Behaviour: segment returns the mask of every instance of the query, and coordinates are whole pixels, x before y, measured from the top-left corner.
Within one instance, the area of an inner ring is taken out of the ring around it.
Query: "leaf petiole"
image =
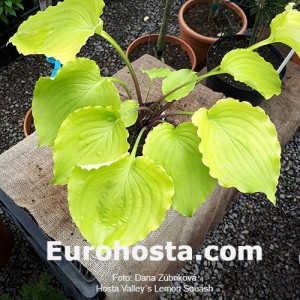
[[[156,121],[160,120],[164,118],[171,117],[177,115],[188,115],[193,116],[194,114],[194,112],[184,111],[176,111],[178,112],[173,112],[171,113],[158,116],[157,116],[150,120],[150,124],[152,124]]]
[[[101,36],[109,42],[115,49],[119,54],[124,61],[126,65],[128,68],[133,80],[136,91],[137,97],[137,99],[140,105],[143,103],[142,100],[140,88],[138,80],[135,72],[129,60],[122,49],[121,48],[115,40],[107,33],[103,30],[102,29],[99,35]]]
[[[121,85],[125,90],[128,96],[128,99],[133,99],[133,98],[128,86],[127,85],[124,81],[116,77],[106,77],[106,79],[112,82],[115,82]]]
[[[147,127],[145,127],[147,126],[143,127],[139,133],[139,134],[135,142],[133,149],[131,153],[131,163],[134,158],[135,158],[138,146],[143,134],[144,134],[145,130],[146,132]]]

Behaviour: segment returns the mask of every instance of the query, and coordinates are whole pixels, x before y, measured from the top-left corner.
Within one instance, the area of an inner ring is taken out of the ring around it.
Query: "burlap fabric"
[[[47,147],[37,148],[37,135],[34,133],[0,156],[0,186],[19,206],[24,207],[32,214],[43,231],[53,238],[62,241],[63,245],[78,246],[88,245],[72,222],[67,205],[67,192],[65,187],[53,186],[49,184],[52,177],[52,164],[51,149]],[[171,241],[175,245],[191,245],[195,251],[201,246],[207,233],[215,227],[223,218],[230,204],[239,193],[234,189],[224,189],[218,186],[213,193],[192,218],[185,218],[173,210],[169,210],[161,228],[150,234],[147,239],[139,243],[149,248],[153,245],[165,245],[167,241]],[[290,62],[288,69],[281,96],[276,97],[262,106],[275,124],[279,134],[279,138],[282,145],[286,144],[296,131],[300,120],[300,104],[299,100],[300,88],[298,84],[300,69]],[[123,275],[133,275],[137,273],[143,275],[174,274],[185,264],[179,261],[171,262],[165,259],[159,262],[149,262],[148,260],[141,262],[133,261],[114,261],[100,262],[94,257],[89,261],[81,261],[95,276],[104,286],[118,286],[120,282],[113,282],[112,273]],[[193,93],[187,97],[185,102],[179,101],[173,109],[178,110],[192,110],[202,106],[209,107],[215,103],[222,95],[211,91],[200,84]],[[164,66],[163,64],[150,56],[146,55],[134,63],[142,89],[143,96],[147,91],[148,81],[147,76],[141,73],[140,68],[144,69]],[[138,294],[122,292],[122,288],[120,293],[107,293],[108,299],[153,299],[154,294]],[[115,75],[132,85],[127,69],[123,69]],[[157,99],[161,94],[160,88],[153,87],[151,99]],[[154,285],[156,282],[128,282],[138,285]],[[121,87],[120,92],[125,95]]]

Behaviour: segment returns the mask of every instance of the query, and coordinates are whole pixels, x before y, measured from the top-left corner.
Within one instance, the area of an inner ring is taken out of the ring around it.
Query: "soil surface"
[[[208,60],[207,65],[208,63],[211,69],[217,67],[221,62],[226,53],[234,49],[241,48],[247,48],[249,45],[249,39],[242,39],[232,41],[229,37],[221,43],[217,43],[212,46],[209,51]],[[256,50],[266,61],[271,63],[276,71],[281,64],[284,58],[279,59],[274,50],[274,47],[267,45]],[[226,82],[238,88],[245,90],[254,90],[242,82],[234,80],[233,76],[227,74],[217,75],[221,78]]]
[[[240,17],[232,10],[228,8],[224,5],[221,6],[215,18],[211,21],[207,20],[210,13],[210,3],[200,3],[187,8],[184,14],[184,19],[187,25],[196,32],[202,35],[215,38],[234,33],[238,32],[242,27],[242,21]]]
[[[183,50],[180,46],[175,44],[168,41],[167,40],[165,47],[165,51],[163,52],[162,61],[171,67],[177,70],[180,69],[191,69],[192,66],[188,55],[186,51]],[[140,44],[130,53],[129,58],[131,62],[137,59],[142,56],[142,55],[147,54],[151,55],[155,57],[156,44],[155,42],[152,42],[148,43]]]

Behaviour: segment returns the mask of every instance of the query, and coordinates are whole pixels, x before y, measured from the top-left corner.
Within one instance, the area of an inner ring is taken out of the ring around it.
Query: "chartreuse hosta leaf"
[[[171,73],[171,70],[168,68],[152,68],[154,69],[146,70],[142,70],[142,72],[148,75],[151,81],[157,78],[163,78],[167,76]]]
[[[77,54],[90,36],[92,36],[95,32],[100,33],[102,29],[103,23],[99,18],[102,13],[104,5],[103,0],[65,0],[59,3],[55,6],[48,7],[46,11],[40,12],[31,17],[20,26],[16,34],[10,40],[17,48],[19,52],[26,55],[31,54],[43,54],[60,60],[62,64],[74,59]]]
[[[190,83],[174,92],[164,99],[170,102],[174,100],[179,100],[184,97],[188,95],[194,88],[196,83],[197,75],[196,73],[190,70],[186,69],[182,69],[182,70],[175,71],[171,73],[163,80],[162,87],[162,91],[165,96],[167,94],[176,88],[190,81],[195,81],[191,83]]]
[[[293,5],[291,4],[286,7],[286,11],[282,13],[277,15],[272,21],[270,25],[271,31],[270,37],[266,40],[273,42],[278,42],[285,43],[296,51],[300,57],[300,12],[296,9],[292,9]]]
[[[264,192],[270,201],[276,202],[275,195],[280,169],[280,148],[275,127],[263,110],[258,107],[253,107],[247,102],[240,102],[230,98],[220,100],[208,110],[202,108],[197,111],[192,118],[193,123],[199,128],[197,132],[201,140],[199,148],[203,155],[203,163],[209,167],[211,176],[217,178],[221,186],[226,187],[235,187],[245,193]]]
[[[87,107],[79,109],[68,116],[61,125],[54,143],[53,155],[54,163],[54,178],[52,183],[57,184],[66,184],[72,171],[76,165],[95,165],[109,162],[117,159],[129,149],[129,145],[127,142],[128,133],[119,111],[112,107],[103,107]]]
[[[212,191],[217,181],[209,175],[209,170],[202,162],[202,155],[198,150],[200,139],[197,135],[197,128],[191,123],[184,123],[175,128],[170,123],[165,123],[155,127],[148,135],[143,150],[143,154],[153,159],[155,163],[164,167],[164,168],[174,181],[175,193],[172,203],[172,207],[184,215],[191,217],[195,211],[205,200]]]
[[[138,107],[138,103],[134,100],[126,100],[121,103],[120,114],[121,112],[121,117],[127,127],[128,127],[134,124],[136,121],[138,117],[138,111],[133,111]]]
[[[113,83],[100,76],[100,71],[95,62],[85,58],[77,58],[62,67],[54,79],[48,77],[39,79],[35,87],[32,106],[35,123],[39,138],[39,145],[52,145],[56,137],[58,129],[65,118],[71,113],[77,109],[87,106],[112,106],[119,109],[121,105],[121,101],[118,92]]]
[[[129,246],[147,237],[148,234],[159,227],[165,217],[166,211],[171,205],[171,200],[174,194],[174,189],[172,180],[162,167],[155,165],[151,159],[146,157],[139,157],[135,158],[125,154],[120,159],[108,166],[103,166],[96,170],[84,170],[77,166],[71,176],[68,186],[68,199],[70,212],[73,219],[84,237],[95,247],[105,245],[113,247],[115,241],[119,241],[121,245]]]
[[[274,94],[279,95],[281,91],[281,81],[279,75],[273,67],[271,63],[267,62],[257,53],[250,50],[244,49],[237,49],[229,52],[225,55],[221,63],[220,68],[221,72],[224,72],[232,75],[234,79],[245,83],[252,88],[258,91],[266,99],[270,99]]]

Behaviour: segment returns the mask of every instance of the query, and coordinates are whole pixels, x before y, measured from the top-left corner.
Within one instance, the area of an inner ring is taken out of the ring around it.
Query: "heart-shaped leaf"
[[[76,224],[85,238],[95,247],[105,245],[113,248],[115,241],[119,241],[121,245],[130,246],[137,242],[146,238],[149,233],[159,227],[166,215],[166,210],[171,206],[171,199],[174,193],[173,183],[162,167],[155,165],[151,159],[144,157],[140,157],[134,158],[125,154],[122,158],[108,166],[101,167],[97,170],[84,170],[79,167],[76,168],[72,174],[68,185],[69,195],[68,201],[71,215]]]
[[[258,107],[253,107],[247,102],[240,102],[230,98],[220,100],[208,110],[202,108],[197,111],[192,118],[193,123],[198,127],[197,133],[201,139],[200,148],[199,148],[203,155],[203,163],[209,167],[211,176],[218,179],[220,185],[224,187],[235,187],[245,193],[264,192],[267,196],[269,200],[275,204],[276,200],[275,195],[280,169],[280,148],[275,127],[263,110]]]
[[[171,70],[168,68],[152,68],[154,69],[146,70],[142,70],[142,72],[148,75],[151,81],[157,78],[163,78],[167,76],[171,73]]]
[[[234,78],[236,80],[243,82],[252,88],[258,91],[266,99],[270,99],[274,95],[279,95],[281,91],[281,81],[279,75],[273,67],[271,63],[267,62],[257,53],[250,50],[244,49],[238,49],[230,51],[226,54],[222,60],[220,67],[221,72],[231,74]]]
[[[121,105],[121,101],[118,92],[113,83],[100,76],[100,71],[95,62],[85,58],[78,58],[73,61],[68,63],[61,68],[54,79],[48,77],[39,79],[35,88],[32,107],[35,124],[39,138],[39,145],[53,145],[58,130],[61,124],[66,117],[77,109],[87,106],[112,106],[119,109]]]
[[[209,170],[202,162],[202,155],[198,150],[200,139],[197,135],[197,128],[191,123],[184,123],[175,128],[170,123],[165,123],[155,127],[148,135],[143,150],[143,154],[153,159],[155,163],[164,167],[164,168],[174,181],[175,193],[172,203],[172,207],[184,215],[191,217],[195,211],[205,200],[212,191],[217,181],[209,175]]]
[[[138,103],[134,100],[126,100],[121,103],[121,106],[120,111],[122,120],[125,122],[126,127],[128,127],[134,124],[136,121],[138,117],[138,111],[133,111],[138,107]]]
[[[54,166],[54,175],[53,184],[66,184],[72,171],[76,165],[90,165],[106,163],[115,160],[123,154],[130,148],[127,142],[128,133],[118,111],[112,107],[86,107],[75,111],[66,118],[59,129],[57,137],[55,140],[53,152]]]
[[[163,80],[162,87],[162,91],[165,96],[167,94],[176,88],[180,87],[182,85],[191,81],[195,81],[191,83],[190,83],[174,92],[164,99],[170,102],[174,100],[179,100],[183,98],[189,94],[194,88],[196,83],[197,75],[196,73],[188,69],[180,69],[182,70],[175,71],[170,74]]]
[[[15,45],[20,53],[25,55],[32,54],[43,54],[49,57],[54,57],[59,60],[64,64],[74,59],[81,48],[86,42],[88,38],[96,32],[101,32],[104,23],[99,18],[102,13],[104,6],[103,0],[66,0],[59,3],[55,6],[50,6],[44,11],[39,12],[20,25],[18,31],[9,41]]]
[[[292,4],[286,7],[286,11],[282,13],[277,15],[272,21],[270,25],[271,31],[270,37],[267,39],[273,42],[279,42],[284,43],[294,49],[300,57],[300,13],[297,9],[292,9]]]

